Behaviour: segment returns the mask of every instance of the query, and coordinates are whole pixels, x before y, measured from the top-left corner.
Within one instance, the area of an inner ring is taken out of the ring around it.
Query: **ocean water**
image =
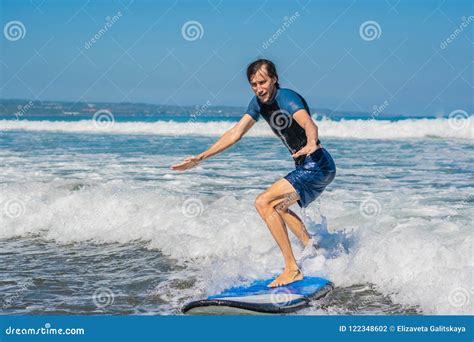
[[[238,144],[221,154],[184,173],[172,172],[169,166],[210,146],[232,123],[230,119],[214,118],[192,122],[135,120],[116,122],[66,119],[10,120],[0,120],[0,314],[179,314],[183,305],[234,285],[277,275],[282,269],[283,262],[278,248],[254,208],[255,196],[291,170],[294,164],[289,153],[264,122],[259,123]],[[370,120],[318,121],[321,142],[333,156],[338,168],[336,178],[319,199],[304,211],[294,206],[323,248],[316,257],[302,264],[304,274],[325,277],[334,282],[336,290],[297,315],[360,314],[474,314],[473,251],[474,191],[474,123],[471,117],[460,122],[446,119]],[[301,256],[302,246],[292,237],[296,257]]]

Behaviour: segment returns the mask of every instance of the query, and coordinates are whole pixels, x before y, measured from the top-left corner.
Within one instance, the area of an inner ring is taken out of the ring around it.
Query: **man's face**
[[[268,75],[265,67],[261,67],[257,72],[251,79],[251,82],[250,82],[252,89],[258,98],[262,103],[267,103],[272,97],[276,89],[276,79],[272,78]]]

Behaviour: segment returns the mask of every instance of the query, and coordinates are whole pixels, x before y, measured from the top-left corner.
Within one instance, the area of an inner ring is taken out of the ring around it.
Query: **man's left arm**
[[[301,109],[293,114],[293,118],[305,131],[307,142],[306,146],[305,146],[294,154],[292,156],[296,158],[303,155],[308,155],[312,153],[317,149],[318,133],[318,128],[307,111],[305,109]]]

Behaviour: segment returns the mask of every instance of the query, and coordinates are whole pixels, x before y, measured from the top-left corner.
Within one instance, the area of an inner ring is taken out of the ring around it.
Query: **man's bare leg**
[[[271,283],[267,286],[272,287],[285,285],[304,278],[299,268],[294,257],[285,223],[275,207],[274,203],[277,202],[282,208],[287,207],[295,203],[298,197],[292,185],[286,179],[281,179],[273,184],[273,185],[257,197],[255,205],[258,212],[267,225],[272,235],[276,241],[283,255],[285,264],[285,270]]]
[[[290,210],[285,206],[278,202],[275,207],[280,215],[283,219],[286,225],[293,233],[304,245],[304,249],[300,257],[299,262],[301,263],[308,258],[316,257],[316,251],[314,241],[306,229],[304,224],[302,220],[294,212]]]
[[[279,210],[277,205],[277,211],[280,215],[286,224],[286,225],[292,232],[302,243],[306,247],[310,242],[311,237],[306,228],[303,222],[296,213],[287,208]]]

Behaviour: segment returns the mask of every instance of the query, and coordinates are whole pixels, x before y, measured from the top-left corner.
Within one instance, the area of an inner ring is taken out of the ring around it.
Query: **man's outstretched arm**
[[[178,164],[171,166],[172,170],[184,171],[193,167],[201,161],[209,158],[223,151],[237,142],[241,139],[243,135],[247,133],[249,129],[253,126],[256,121],[249,114],[245,114],[238,123],[224,133],[210,148],[196,156],[192,156],[187,158],[182,162]]]

